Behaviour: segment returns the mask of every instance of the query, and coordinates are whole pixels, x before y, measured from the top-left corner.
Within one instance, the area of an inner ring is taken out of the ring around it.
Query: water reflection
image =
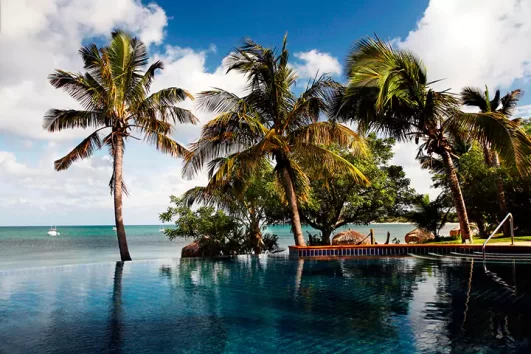
[[[434,262],[411,259],[342,259],[326,261],[264,257],[244,257],[235,259],[211,260],[187,260],[117,264],[34,274],[0,277],[0,352],[13,353],[41,352],[112,353],[290,353],[301,352],[330,353],[343,352],[378,353],[511,353],[528,352],[531,338],[531,287],[529,265],[473,262]]]
[[[122,325],[123,327],[122,304],[122,279],[124,266],[124,262],[116,262],[114,274],[111,307],[110,312],[109,347],[109,351],[113,353],[122,353],[123,338]]]

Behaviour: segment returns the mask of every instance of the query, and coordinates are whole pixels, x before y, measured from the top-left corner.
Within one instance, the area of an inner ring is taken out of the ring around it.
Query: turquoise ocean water
[[[116,236],[111,224],[102,226],[57,226],[61,236],[51,237],[46,234],[50,227],[0,227],[0,270],[87,263],[95,263],[119,260],[119,256]],[[144,226],[126,226],[126,230],[130,251],[134,260],[139,260],[167,258],[179,258],[182,247],[192,241],[183,239],[171,241],[160,231],[158,225],[148,225]],[[398,237],[403,243],[403,236],[415,227],[409,224],[376,224],[368,226],[352,225],[343,229],[353,228],[367,235],[370,228],[374,228],[377,242],[381,243],[385,242],[387,230],[391,232],[391,238]],[[281,247],[285,248],[289,245],[294,244],[289,225],[271,226],[265,231],[278,235]],[[447,234],[456,224],[448,224],[442,234]],[[310,228],[304,228],[307,239],[307,231],[316,232]]]

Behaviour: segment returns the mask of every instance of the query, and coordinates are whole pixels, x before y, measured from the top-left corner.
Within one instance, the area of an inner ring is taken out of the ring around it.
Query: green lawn
[[[461,244],[461,240],[460,239],[454,240],[450,240],[446,238],[438,242],[428,242],[431,244]],[[497,236],[492,238],[489,242],[489,244],[493,243],[506,242],[510,242],[512,238],[508,237],[501,237]],[[531,236],[515,236],[514,238],[514,242],[516,243],[520,241],[531,241]],[[483,244],[485,240],[485,239],[478,238],[474,238],[473,240],[473,244]]]

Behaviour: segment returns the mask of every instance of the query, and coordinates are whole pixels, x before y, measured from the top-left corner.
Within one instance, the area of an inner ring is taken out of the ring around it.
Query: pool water
[[[435,262],[411,258],[320,260],[300,260],[266,256],[216,260],[166,260],[69,266],[0,272],[0,353],[353,353],[526,353],[530,351],[531,325],[531,266],[523,264],[494,264],[475,262]]]

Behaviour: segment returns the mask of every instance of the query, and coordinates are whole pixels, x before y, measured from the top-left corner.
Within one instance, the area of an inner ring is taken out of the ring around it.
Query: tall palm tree
[[[481,112],[496,112],[508,119],[512,114],[521,96],[521,90],[515,90],[502,97],[497,89],[495,95],[491,101],[488,88],[486,85],[484,93],[479,88],[471,87],[465,87],[460,94],[464,105],[471,106],[479,108]],[[496,183],[497,191],[497,197],[501,216],[499,217],[503,218],[509,213],[506,201],[504,188],[502,179],[498,175]],[[484,141],[482,144],[486,164],[495,169],[499,169],[500,165],[498,154],[494,151],[492,151],[488,142]],[[505,236],[510,236],[510,225],[507,223],[503,225],[503,231]]]
[[[204,126],[199,140],[191,146],[191,153],[187,159],[184,171],[190,176],[195,174],[209,161],[218,157],[226,157],[218,166],[211,180],[219,185],[242,173],[254,173],[263,163],[264,159],[274,161],[276,176],[282,186],[289,209],[294,238],[297,245],[305,245],[298,208],[299,199],[306,198],[309,187],[309,176],[318,176],[323,170],[341,168],[347,170],[361,183],[367,183],[366,179],[358,169],[337,154],[327,149],[326,145],[335,144],[352,149],[355,154],[365,153],[365,145],[363,139],[346,126],[332,122],[318,120],[326,108],[326,103],[338,84],[326,76],[320,76],[311,81],[298,97],[291,90],[297,79],[297,74],[288,64],[289,55],[285,37],[280,51],[264,47],[249,39],[229,56],[227,72],[235,71],[244,75],[247,80],[247,93],[241,97],[221,89],[202,92],[198,100],[201,108],[217,114],[216,118]]]
[[[368,38],[360,41],[355,45],[347,60],[349,81],[345,89],[339,91],[336,98],[333,102],[332,115],[335,119],[347,119],[356,121],[360,130],[374,129],[388,134],[402,141],[409,141],[414,139],[417,145],[422,138],[423,143],[421,147],[427,155],[437,154],[441,157],[449,180],[449,185],[455,209],[459,219],[463,242],[470,239],[471,232],[467,213],[452,157],[455,155],[449,136],[460,136],[464,139],[475,138],[481,141],[488,141],[492,149],[502,155],[506,159],[516,162],[520,169],[529,169],[528,154],[531,150],[531,141],[516,124],[505,119],[495,112],[469,114],[459,111],[460,102],[456,96],[446,91],[438,91],[432,88],[433,82],[428,82],[426,70],[421,61],[411,52],[393,48],[390,44],[377,39]]]
[[[188,151],[170,137],[174,129],[175,122],[196,124],[198,120],[190,111],[174,106],[187,98],[193,99],[192,95],[183,89],[172,87],[164,89],[149,95],[150,87],[157,71],[164,68],[161,61],[154,62],[144,73],[141,69],[148,64],[147,49],[141,41],[121,31],[114,31],[108,47],[99,48],[94,44],[82,47],[80,53],[84,63],[85,74],[57,70],[49,76],[50,83],[56,88],[62,89],[80,102],[84,110],[62,109],[51,109],[45,114],[43,127],[50,132],[79,128],[91,128],[95,130],[69,153],[54,163],[57,171],[68,169],[76,160],[89,158],[95,151],[106,146],[113,160],[113,172],[109,185],[114,196],[115,221],[120,252],[122,261],[131,260],[127,243],[122,213],[122,193],[128,193],[123,184],[122,167],[123,163],[124,143],[130,138],[140,139],[132,134],[139,134],[148,143],[155,146],[158,150],[174,157],[184,156]]]

